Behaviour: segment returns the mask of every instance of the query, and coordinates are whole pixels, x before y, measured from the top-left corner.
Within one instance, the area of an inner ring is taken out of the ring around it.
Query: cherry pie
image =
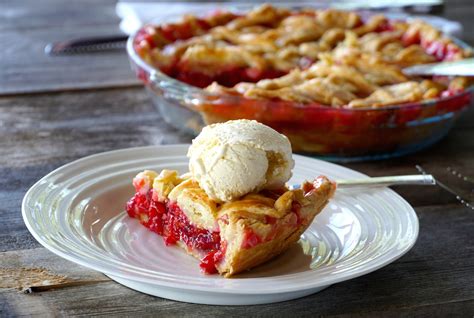
[[[355,12],[330,9],[323,10],[305,9],[294,11],[265,4],[245,14],[236,14],[224,11],[215,12],[205,17],[185,16],[181,22],[156,26],[146,26],[135,36],[134,49],[148,63],[179,80],[217,94],[239,95],[249,99],[290,101],[308,105],[325,105],[335,107],[356,108],[379,107],[416,102],[446,96],[462,90],[470,84],[466,78],[422,78],[405,76],[401,71],[403,67],[418,64],[461,59],[471,55],[471,51],[459,46],[432,26],[422,21],[402,21],[390,20],[381,14],[365,17]]]
[[[128,201],[126,208],[129,216],[136,218],[150,230],[163,236],[166,245],[178,245],[194,256],[200,259],[200,266],[204,272],[209,274],[218,272],[227,277],[256,266],[280,254],[296,241],[326,204],[335,191],[335,185],[325,177],[318,177],[312,183],[308,182],[303,183],[301,189],[291,190],[284,188],[276,190],[264,190],[258,193],[249,193],[238,200],[220,204],[210,199],[190,175],[179,176],[177,171],[165,170],[158,173],[147,170],[138,174],[132,181],[137,193]]]

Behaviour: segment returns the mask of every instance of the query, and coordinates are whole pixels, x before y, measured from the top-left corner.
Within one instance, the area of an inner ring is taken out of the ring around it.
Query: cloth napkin
[[[227,2],[225,3],[199,3],[159,2],[147,1],[143,2],[131,1],[119,1],[116,6],[116,13],[121,18],[120,29],[127,34],[133,34],[144,24],[152,21],[161,22],[176,20],[176,16],[188,13],[200,14],[219,9],[229,8],[237,10],[245,10],[250,8],[256,4]],[[462,35],[462,25],[458,22],[435,16],[429,15],[415,15],[404,12],[402,7],[395,7],[383,13],[393,19],[423,19],[445,33],[452,36],[459,37]],[[355,9],[371,8],[376,9],[381,7],[385,7],[384,1],[377,1],[375,6],[374,1],[358,1],[358,2],[343,0],[327,2],[323,0],[316,1],[309,3],[298,2],[298,6],[313,7],[325,7],[329,6],[338,8]],[[294,6],[294,4],[288,3],[278,3],[279,6],[284,5],[288,7]],[[400,6],[404,5],[404,0],[397,0],[396,3]],[[385,0],[393,5],[394,0]],[[422,11],[424,7],[420,7]]]

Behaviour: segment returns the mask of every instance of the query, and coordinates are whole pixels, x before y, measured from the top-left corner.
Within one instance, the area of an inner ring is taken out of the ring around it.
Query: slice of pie
[[[192,255],[200,259],[200,266],[203,272],[210,274],[217,272],[227,277],[252,268],[267,261],[283,252],[293,243],[299,240],[300,236],[307,228],[328,202],[335,190],[335,184],[322,175],[311,182],[304,182],[299,189],[290,190],[285,187],[275,190],[263,190],[257,193],[250,193],[234,201],[218,203],[210,198],[195,179],[189,175],[178,176],[177,171],[164,170],[159,173],[145,169],[132,180],[137,193],[128,201],[126,209],[130,217],[136,218],[150,230],[163,236],[166,245],[178,245]]]

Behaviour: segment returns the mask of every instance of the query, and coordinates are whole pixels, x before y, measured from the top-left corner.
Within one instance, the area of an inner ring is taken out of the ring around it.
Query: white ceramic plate
[[[36,183],[25,195],[22,206],[23,218],[32,235],[49,250],[71,261],[104,273],[121,284],[148,294],[186,302],[225,305],[240,305],[270,303],[292,299],[315,293],[333,284],[366,274],[388,264],[406,253],[415,243],[418,232],[418,220],[412,207],[393,191],[387,188],[344,191],[339,189],[334,198],[303,235],[299,243],[277,258],[233,279],[226,279],[216,275],[204,275],[200,273],[197,260],[175,247],[166,247],[160,237],[126,215],[124,208],[127,199],[133,195],[131,180],[135,174],[144,169],[176,169],[184,173],[187,169],[187,159],[185,155],[188,145],[132,148],[98,154],[75,161],[52,172]],[[295,155],[296,166],[290,184],[299,183],[305,179],[323,174],[336,179],[365,177],[361,174],[340,166],[311,158]]]

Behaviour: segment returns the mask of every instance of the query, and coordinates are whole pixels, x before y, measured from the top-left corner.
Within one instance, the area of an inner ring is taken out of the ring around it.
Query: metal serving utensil
[[[375,177],[371,178],[349,179],[335,180],[337,187],[343,189],[347,188],[366,187],[383,187],[395,185],[435,185],[436,181],[432,175],[424,174],[418,175],[409,175],[395,176]],[[289,188],[296,189],[300,187],[300,185],[293,185]]]
[[[452,62],[444,62],[427,64],[417,65],[409,67],[403,69],[403,73],[410,76],[413,75],[433,75],[456,76],[474,76],[474,58],[470,58]]]
[[[127,35],[112,35],[112,36],[80,38],[66,41],[50,43],[46,46],[44,50],[47,55],[58,55],[77,54],[86,53],[107,51],[123,49],[125,48],[128,37]]]
[[[438,180],[432,175],[427,173],[420,165],[415,165],[416,169],[422,174],[418,175],[414,175],[392,176],[356,179],[336,180],[335,181],[339,189],[366,187],[382,187],[396,185],[437,185],[454,196],[461,204],[474,211],[474,206],[470,201],[468,197],[464,196],[447,184]],[[471,193],[474,193],[474,189],[472,189],[472,184],[474,184],[474,179],[463,175],[455,169],[448,167],[447,171],[455,177],[460,179],[467,183],[471,186]],[[292,189],[296,189],[300,187],[300,185],[294,185],[289,187]]]
[[[469,209],[474,210],[474,205],[471,203],[469,198],[452,187],[446,183],[442,182],[437,179],[436,184],[444,190],[454,196],[456,200]],[[471,178],[463,175],[458,171],[448,166],[447,171],[453,176],[460,179],[470,186],[470,193],[474,193],[472,186],[474,184],[474,180]],[[428,175],[425,169],[419,165],[415,165],[417,170],[424,175]]]
[[[343,188],[364,187],[370,186],[375,187],[382,187],[396,185],[435,185],[436,181],[432,175],[414,175],[392,176],[379,177],[367,178],[355,179],[335,180],[339,188]]]

